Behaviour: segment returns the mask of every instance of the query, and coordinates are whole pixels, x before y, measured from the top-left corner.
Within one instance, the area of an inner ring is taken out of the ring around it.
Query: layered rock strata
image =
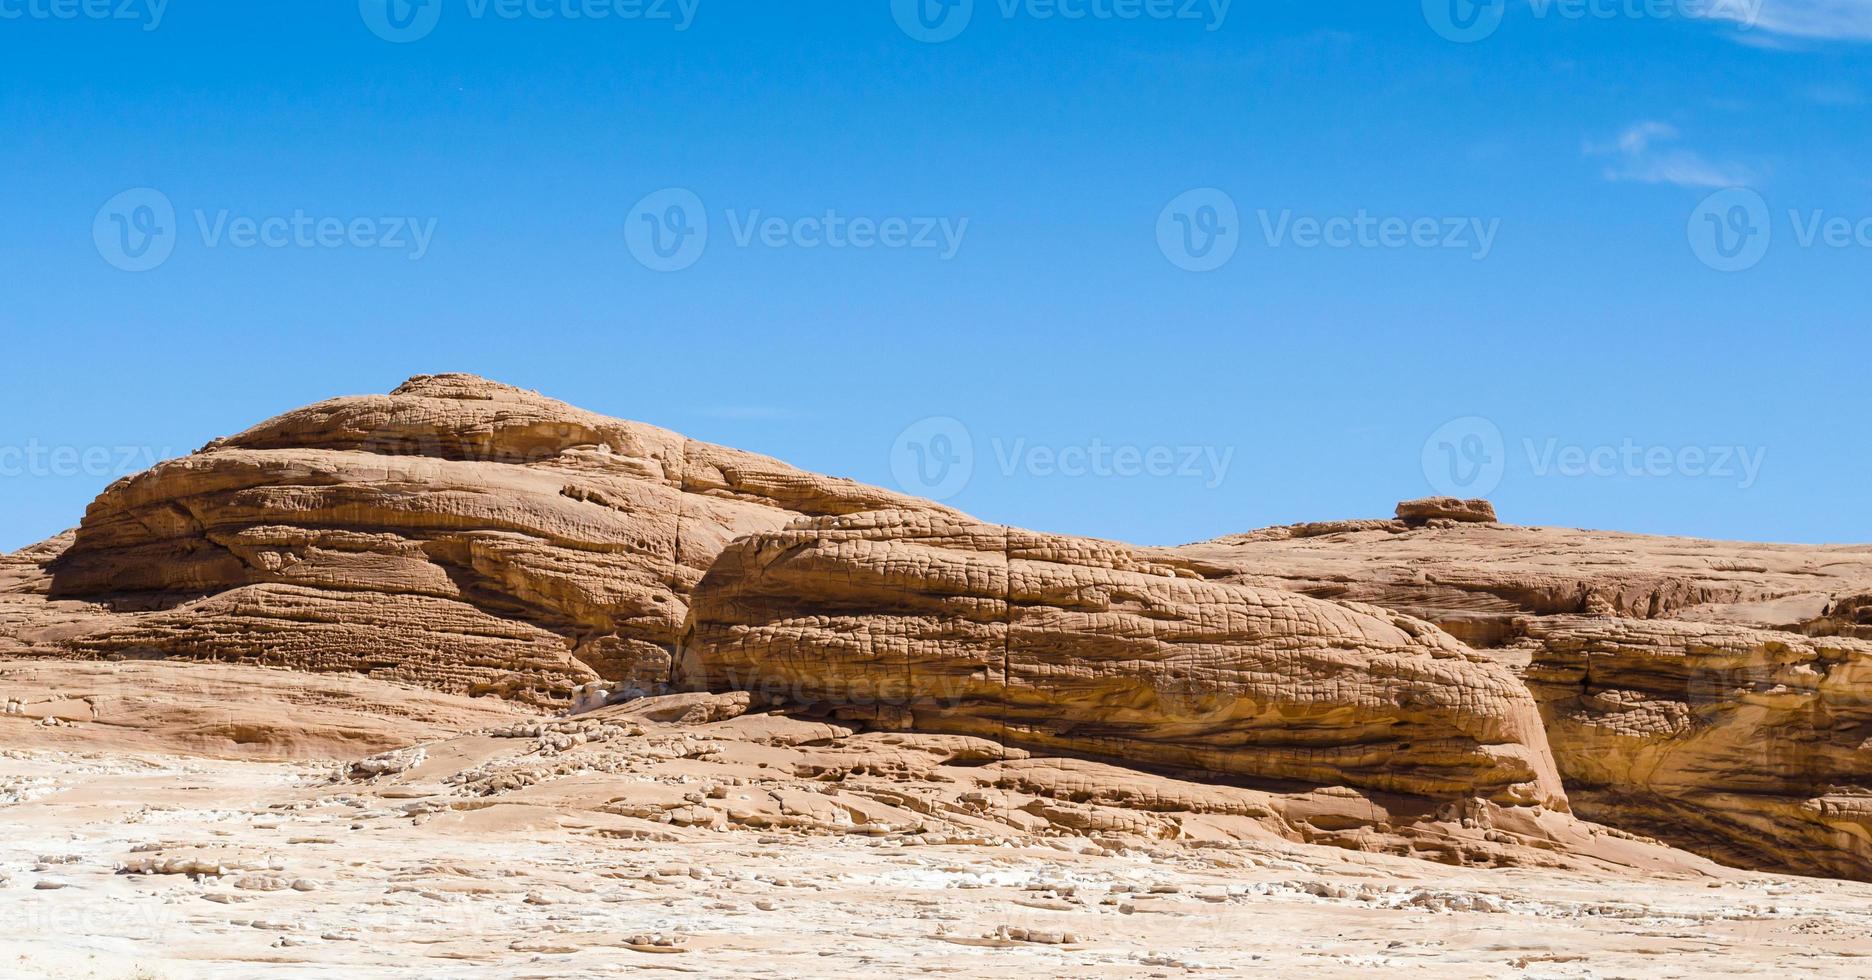
[[[899,511],[810,520],[738,540],[722,554],[694,596],[679,680],[696,688],[747,689],[784,702],[829,704],[883,726],[980,736],[1006,744],[1239,779],[1351,787],[1443,800],[1479,798],[1510,805],[1565,806],[1533,701],[1517,679],[1427,623],[1369,606],[1315,600],[1290,592],[1204,581],[1178,562],[1151,560],[1122,545],[993,526],[944,515]]]
[[[577,684],[600,677],[652,691],[665,681],[689,593],[722,548],[737,535],[781,526],[799,516],[845,514],[889,506],[944,514],[939,506],[852,482],[806,473],[765,457],[698,442],[650,425],[608,418],[470,375],[416,377],[388,396],[340,398],[292,412],[116,484],[99,497],[61,555],[43,559],[51,598],[103,602],[130,617],[101,617],[54,646],[78,655],[189,658],[361,673],[456,693],[495,694],[542,703],[564,701]]]

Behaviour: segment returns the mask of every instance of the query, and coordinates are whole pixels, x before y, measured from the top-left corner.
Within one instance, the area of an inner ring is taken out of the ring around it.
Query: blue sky
[[[386,391],[411,374],[466,370],[830,473],[934,494],[991,521],[1169,544],[1284,522],[1388,514],[1393,501],[1443,490],[1488,492],[1509,521],[1766,540],[1872,541],[1863,357],[1872,245],[1872,4],[1859,0],[1610,0],[1466,6],[1157,0],[976,0],[967,8],[684,0],[429,0],[436,6],[0,0],[0,324],[9,357],[0,389],[0,548],[17,548],[70,526],[113,476],[330,395]]]

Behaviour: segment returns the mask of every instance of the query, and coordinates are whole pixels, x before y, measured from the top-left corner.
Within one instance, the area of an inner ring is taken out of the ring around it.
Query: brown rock
[[[1308,535],[1278,528],[1169,551],[1216,580],[1277,585],[1319,596],[1362,600],[1434,621],[1503,663],[1522,668],[1542,706],[1551,745],[1574,808],[1583,817],[1642,832],[1720,860],[1750,867],[1872,879],[1872,756],[1860,747],[1872,736],[1872,675],[1867,675],[1863,596],[1872,594],[1872,547],[1733,543],[1551,528],[1457,525],[1411,529],[1400,523],[1390,526],[1308,525],[1333,529]]]
[[[1413,529],[1402,522],[1357,521],[1268,529],[1170,549],[1166,553],[1197,567],[1205,577],[1296,590],[1314,596],[1368,602],[1429,620],[1476,647],[1494,647],[1514,639],[1516,619],[1524,616],[1599,613],[1642,618],[1684,618],[1796,630],[1825,611],[1837,595],[1872,591],[1872,547],[1753,544],[1569,529],[1459,523]]]
[[[1681,847],[1739,866],[1872,881],[1872,640],[1816,638],[1728,625],[1588,617],[1550,617],[1529,622],[1528,633],[1540,646],[1526,675],[1547,716],[1551,742],[1577,807],[1592,819],[1664,838]]]
[[[660,689],[691,590],[722,547],[739,534],[778,527],[801,515],[843,514],[886,506],[945,512],[941,507],[852,482],[806,473],[764,457],[696,442],[652,426],[606,418],[527,392],[463,374],[414,378],[389,396],[340,398],[287,414],[110,487],[92,506],[63,554],[46,563],[53,597],[103,602],[133,615],[96,618],[53,649],[88,656],[178,657],[353,672],[460,693],[492,693],[541,703],[563,701],[579,683],[601,676],[646,690]]]
[[[1313,600],[1293,593],[1200,580],[1182,563],[1149,559],[1119,544],[1016,530],[928,512],[884,512],[808,521],[738,540],[722,554],[694,596],[679,680],[697,688],[750,690],[781,702],[826,704],[879,725],[980,736],[1007,744],[1237,778],[1372,789],[1437,799],[1483,798],[1501,803],[1565,807],[1532,700],[1513,676],[1426,623],[1366,606]]]
[[[1466,523],[1494,523],[1497,519],[1493,505],[1486,499],[1462,499],[1451,497],[1432,497],[1400,502],[1395,509],[1397,518],[1408,523],[1422,523],[1434,520],[1448,520]]]

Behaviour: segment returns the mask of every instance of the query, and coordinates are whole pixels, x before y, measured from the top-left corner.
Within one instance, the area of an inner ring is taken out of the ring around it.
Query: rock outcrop
[[[1451,497],[1433,497],[1400,502],[1395,512],[1398,519],[1407,523],[1417,524],[1437,520],[1446,520],[1464,523],[1494,523],[1497,519],[1493,505],[1486,499],[1462,499]]]
[[[1610,615],[1636,619],[1677,618],[1800,631],[1846,596],[1872,593],[1872,547],[1754,544],[1570,529],[1463,523],[1416,527],[1400,520],[1348,520],[1271,528],[1166,550],[1211,578],[1295,590],[1312,596],[1368,602],[1432,621],[1473,646],[1494,647],[1514,640],[1516,619],[1531,615]]]
[[[495,694],[546,704],[564,701],[578,684],[600,678],[652,689],[665,681],[690,592],[722,548],[740,534],[779,527],[803,515],[837,515],[891,506],[946,514],[939,506],[852,482],[806,473],[764,457],[698,442],[652,426],[608,418],[470,375],[416,377],[388,396],[340,398],[292,412],[110,487],[92,506],[62,554],[41,557],[53,599],[101,602],[123,615],[95,618],[50,640],[53,651],[88,656],[187,658],[359,673],[454,693]]]
[[[1533,701],[1517,680],[1429,624],[1369,606],[1315,600],[1290,592],[1204,581],[1181,563],[1151,560],[1119,544],[1034,533],[924,512],[885,512],[805,521],[738,540],[723,553],[695,593],[678,681],[703,689],[748,689],[782,702],[825,705],[875,725],[977,736],[1008,745],[1247,780],[1350,787],[1443,800],[1478,798],[1505,805],[1565,806]]]
[[[1294,838],[1425,853],[1461,826],[1442,860],[1507,860],[1475,848],[1507,826],[1537,847],[1579,847],[1577,813],[1743,866],[1872,879],[1872,547],[1760,545],[1499,525],[1488,502],[1436,498],[1399,504],[1397,518],[1295,524],[1173,549],[1141,548],[982,524],[938,505],[592,413],[477,377],[419,376],[387,396],[340,398],[287,414],[108,488],[75,531],[0,560],[0,658],[175,661],[71,676],[68,696],[45,673],[13,672],[47,732],[69,738],[69,724],[150,728],[170,743],[271,755],[445,733],[463,695],[498,695],[486,711],[590,709],[680,685],[869,730],[992,746],[1003,775],[1131,766],[1262,795],[1269,827],[1313,823]],[[230,708],[251,678],[296,713],[281,724]],[[199,674],[207,708],[176,711],[192,660],[222,663]],[[381,727],[356,720],[414,688],[414,709]],[[132,675],[162,686],[159,694],[108,686]],[[338,676],[303,685],[271,666]]]
[[[1541,646],[1526,676],[1547,717],[1550,740],[1577,806],[1599,821],[1670,840],[1677,845],[1737,866],[1860,879],[1872,878],[1872,641],[1808,637],[1743,627],[1661,620],[1643,621],[1605,617],[1552,617],[1529,621],[1527,634]]]
[[[1524,676],[1541,703],[1550,743],[1575,811],[1585,818],[1657,836],[1676,845],[1741,866],[1872,880],[1872,679],[1865,596],[1872,594],[1872,548],[1731,543],[1563,529],[1458,524],[1412,528],[1402,522],[1349,521],[1270,529],[1168,551],[1214,579],[1293,588],[1311,595],[1361,600],[1434,621]]]

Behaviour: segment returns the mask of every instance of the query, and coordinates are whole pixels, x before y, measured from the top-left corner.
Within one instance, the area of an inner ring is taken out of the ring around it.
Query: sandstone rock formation
[[[1659,837],[1733,865],[1872,880],[1872,640],[1816,638],[1736,626],[1663,620],[1639,621],[1606,617],[1549,617],[1527,622],[1528,637],[1540,645],[1526,676],[1547,715],[1549,735],[1572,796],[1593,819]]]
[[[969,746],[971,766],[992,760],[1002,781],[1147,768],[1169,777],[1226,783],[1290,837],[1472,861],[1504,861],[1466,832],[1511,827],[1535,848],[1588,848],[1573,811],[1740,865],[1872,879],[1872,674],[1872,548],[1737,544],[1498,524],[1488,502],[1433,498],[1399,504],[1396,519],[1295,524],[1172,549],[1134,547],[984,525],[937,505],[581,410],[477,377],[417,377],[388,396],[340,398],[284,415],[108,488],[74,532],[0,559],[0,657],[118,660],[71,677],[5,667],[53,738],[77,724],[145,730],[149,744],[263,757],[440,735],[521,707],[583,710],[680,684],[824,717],[824,723]],[[246,689],[282,706],[282,718],[241,706]],[[1137,825],[1135,815],[1102,813],[1097,826]],[[275,667],[333,675],[302,683]],[[1048,820],[1080,819],[1030,800]],[[500,695],[476,707],[460,695]]]
[[[1524,675],[1541,703],[1552,749],[1575,810],[1583,817],[1651,834],[1693,851],[1745,866],[1872,880],[1872,677],[1868,671],[1864,596],[1872,593],[1872,547],[1729,543],[1562,529],[1459,524],[1413,527],[1402,522],[1349,521],[1270,529],[1168,551],[1215,580],[1293,588],[1311,595],[1361,600],[1431,620]]]
[[[1528,615],[1593,614],[1637,618],[1680,618],[1800,631],[1846,597],[1872,593],[1872,546],[1815,546],[1738,543],[1559,528],[1466,524],[1413,527],[1404,521],[1350,520],[1277,527],[1165,550],[1175,558],[1193,563],[1205,577],[1294,590],[1315,596],[1367,602],[1427,619],[1474,646],[1497,647],[1516,636],[1515,620]]]
[[[751,689],[789,703],[825,703],[883,726],[980,736],[1011,745],[1240,778],[1362,788],[1443,800],[1477,797],[1506,805],[1565,806],[1533,702],[1517,679],[1428,624],[1368,606],[1320,601],[1283,591],[1203,581],[1177,562],[1150,560],[1119,544],[1039,534],[923,512],[884,512],[807,521],[740,539],[724,552],[696,592],[679,681],[704,689]]]
[[[1493,523],[1497,520],[1496,513],[1491,503],[1484,499],[1461,499],[1450,497],[1432,497],[1402,502],[1396,506],[1396,518],[1407,523],[1424,523],[1434,520],[1446,520],[1469,523]]]
[[[611,419],[470,375],[416,377],[388,396],[340,398],[287,414],[112,486],[93,504],[63,554],[37,556],[51,577],[44,590],[56,599],[104,602],[124,616],[93,618],[48,640],[53,651],[80,655],[187,658],[353,672],[457,693],[494,694],[543,703],[564,701],[578,684],[599,677],[652,690],[665,679],[689,592],[723,546],[739,534],[778,527],[799,516],[845,514],[889,506],[945,513],[943,508],[872,487],[802,472],[765,457],[697,442],[653,426]]]

